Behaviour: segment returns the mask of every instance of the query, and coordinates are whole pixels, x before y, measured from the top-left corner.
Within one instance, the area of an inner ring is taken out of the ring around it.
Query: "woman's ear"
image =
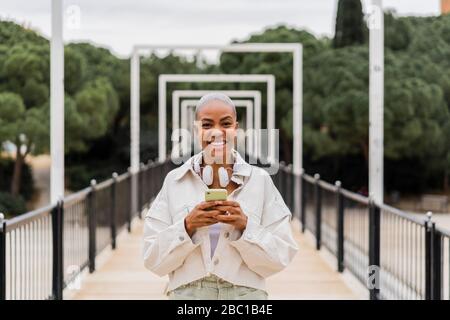
[[[239,122],[237,121],[236,120],[235,129],[238,129],[239,127]]]

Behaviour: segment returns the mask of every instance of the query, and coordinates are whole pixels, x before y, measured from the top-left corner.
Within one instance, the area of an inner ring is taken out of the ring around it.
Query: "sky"
[[[234,40],[245,40],[250,34],[262,32],[267,27],[283,24],[293,27],[306,29],[317,36],[333,36],[337,0],[174,0],[64,0],[64,14],[65,20],[64,41],[89,41],[110,49],[117,55],[125,57],[129,55],[134,44],[205,44],[224,45]],[[0,19],[13,20],[36,30],[49,37],[51,28],[51,0],[0,0]],[[416,15],[421,16],[438,15],[440,10],[440,0],[383,0],[384,7],[395,9],[398,15]],[[370,4],[371,0],[362,0],[364,12]]]

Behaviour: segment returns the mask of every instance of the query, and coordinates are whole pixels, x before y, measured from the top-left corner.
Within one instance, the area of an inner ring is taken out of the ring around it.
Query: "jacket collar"
[[[235,149],[232,150],[235,159],[234,170],[231,180],[241,185],[244,181],[244,177],[248,177],[251,175],[252,167],[251,165],[247,163]],[[182,165],[178,169],[178,171],[174,179],[177,180],[181,179],[183,177],[190,171],[194,174],[196,174],[193,169],[193,165],[194,161],[199,160],[203,154],[203,150],[190,158]]]

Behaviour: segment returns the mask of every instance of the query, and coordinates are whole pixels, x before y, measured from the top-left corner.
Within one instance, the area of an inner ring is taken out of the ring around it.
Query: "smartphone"
[[[226,189],[209,189],[205,191],[205,201],[223,201],[227,200],[227,196],[228,194]]]

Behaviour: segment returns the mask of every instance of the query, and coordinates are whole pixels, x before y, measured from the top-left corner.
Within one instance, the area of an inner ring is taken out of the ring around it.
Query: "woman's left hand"
[[[215,201],[217,205],[213,208],[224,213],[216,216],[216,220],[233,225],[235,228],[242,232],[244,231],[247,225],[247,216],[243,212],[238,202],[234,201]]]

